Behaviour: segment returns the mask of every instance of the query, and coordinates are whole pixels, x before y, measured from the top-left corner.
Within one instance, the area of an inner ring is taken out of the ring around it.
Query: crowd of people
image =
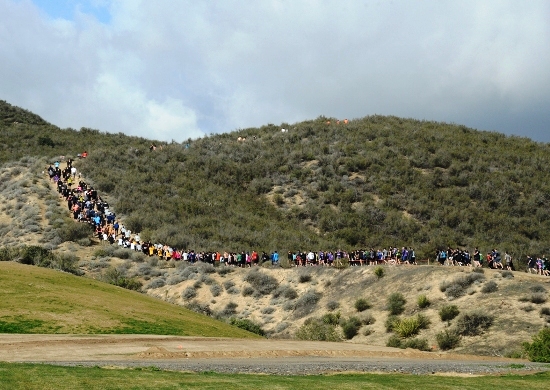
[[[192,250],[174,248],[165,244],[154,244],[149,241],[143,241],[138,233],[133,233],[118,220],[114,211],[110,210],[108,203],[101,198],[96,190],[84,182],[79,173],[77,182],[77,169],[72,166],[73,160],[67,159],[66,166],[62,171],[58,161],[46,168],[50,179],[56,183],[58,191],[67,203],[67,207],[76,221],[89,224],[93,229],[94,235],[101,241],[144,253],[148,256],[155,256],[164,260],[186,261],[190,263],[202,262],[214,264],[224,264],[228,266],[249,267],[266,262],[279,265],[280,257],[277,251],[271,253],[252,251],[231,252],[225,251],[196,252]],[[288,264],[298,267],[303,266],[341,266],[345,264],[352,266],[361,266],[385,264],[392,265],[406,264],[417,265],[415,250],[411,247],[391,247],[387,249],[359,249],[348,252],[340,249],[333,251],[320,250],[316,251],[288,251],[287,256]],[[471,255],[468,250],[449,248],[445,250],[435,250],[435,261],[441,265],[456,266],[486,267],[511,271],[515,270],[511,255],[505,251],[503,257],[497,249],[493,249],[485,255],[476,247]],[[546,258],[528,256],[527,261],[528,272],[550,276],[549,264]]]

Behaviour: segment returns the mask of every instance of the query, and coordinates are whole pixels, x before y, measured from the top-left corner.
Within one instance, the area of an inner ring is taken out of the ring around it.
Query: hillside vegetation
[[[141,232],[142,238],[197,250],[306,250],[310,248],[415,246],[418,259],[431,256],[436,247],[459,246],[478,246],[484,250],[497,246],[516,255],[541,254],[547,251],[550,234],[549,204],[550,200],[550,147],[527,139],[490,132],[481,132],[457,125],[380,116],[371,116],[336,125],[334,119],[323,118],[294,124],[269,125],[177,143],[167,144],[119,134],[107,134],[88,129],[60,129],[43,121],[35,115],[2,102],[0,106],[0,161],[14,161],[25,156],[47,156],[50,162],[60,155],[73,156],[87,149],[90,158],[75,163],[86,178],[104,194],[131,230]],[[148,150],[152,141],[158,146],[156,151]],[[246,137],[244,142],[237,141],[237,137]]]

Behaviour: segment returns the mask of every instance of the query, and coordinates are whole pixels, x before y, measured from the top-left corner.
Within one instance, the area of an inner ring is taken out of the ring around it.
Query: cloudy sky
[[[35,112],[56,125],[75,128],[85,127],[178,142],[191,138],[271,123],[293,123],[322,115],[349,119],[378,114],[460,123],[481,130],[494,130],[550,143],[550,1],[514,1],[312,0],[191,0],[0,0],[0,99]]]

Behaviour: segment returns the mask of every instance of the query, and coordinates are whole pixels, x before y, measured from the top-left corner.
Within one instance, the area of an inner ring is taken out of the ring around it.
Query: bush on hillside
[[[265,335],[265,331],[262,329],[260,325],[248,319],[237,319],[239,318],[232,317],[229,322],[232,325],[250,332],[263,336]]]
[[[374,272],[373,270],[375,276],[379,279],[383,277],[385,273],[385,269],[381,266],[377,266],[376,268],[375,266]]]
[[[341,315],[338,311],[338,313],[327,313],[322,316],[321,319],[322,322],[327,324],[335,326],[339,324],[340,323],[340,319]]]
[[[534,293],[544,293],[546,292],[546,288],[542,285],[538,284],[530,287],[529,290]]]
[[[385,328],[387,333],[392,332],[396,323],[400,320],[398,316],[394,315],[389,315],[386,320],[385,323]]]
[[[218,317],[224,318],[225,317],[229,317],[233,316],[237,314],[236,308],[238,307],[238,304],[237,304],[233,302],[228,302],[230,303],[227,303],[223,310],[218,313]]]
[[[212,316],[213,312],[208,304],[202,303],[195,300],[184,305],[184,307],[194,312],[208,316]]]
[[[460,343],[461,339],[461,335],[455,330],[446,329],[442,332],[436,334],[436,340],[438,347],[442,350],[450,350],[456,348]]]
[[[475,336],[480,334],[492,325],[494,321],[494,317],[490,315],[484,314],[480,312],[464,313],[457,320],[455,326],[458,333],[463,336]]]
[[[546,302],[547,300],[546,295],[543,293],[533,293],[530,298],[530,302],[536,304],[542,304]]]
[[[283,297],[287,299],[296,299],[298,296],[298,294],[294,288],[287,284],[283,285],[281,285],[274,290],[272,294],[274,298]]]
[[[223,292],[223,288],[218,284],[214,284],[210,286],[210,288],[211,294],[215,297],[219,296]]]
[[[455,305],[444,305],[439,311],[439,315],[442,321],[450,321],[454,319],[460,312],[457,306]]]
[[[369,302],[364,298],[360,298],[356,300],[354,304],[355,309],[359,312],[362,312],[370,308],[371,306]]]
[[[248,274],[244,277],[244,281],[249,282],[256,292],[262,295],[266,295],[271,293],[277,288],[278,284],[277,280],[272,276],[264,273],[260,271],[256,268],[252,269],[254,270],[248,272]]]
[[[298,339],[302,340],[323,341],[341,341],[341,337],[338,332],[335,326],[331,324],[328,324],[319,319],[315,318],[308,318],[304,323],[297,331],[295,335]]]
[[[295,309],[294,315],[296,318],[300,318],[304,316],[313,312],[318,302],[321,298],[322,294],[317,292],[313,290],[309,290],[296,300],[294,307],[294,311]]]
[[[497,283],[492,280],[487,282],[483,285],[483,286],[481,290],[482,293],[490,293],[495,292],[498,290],[498,286]]]
[[[196,289],[193,287],[189,286],[183,290],[181,295],[184,300],[189,300],[195,298],[197,295]]]
[[[301,273],[298,278],[298,282],[301,283],[306,283],[311,281],[312,279],[312,278],[311,274]]]
[[[550,328],[543,328],[538,334],[534,336],[531,343],[526,342],[522,345],[527,355],[529,360],[535,362],[550,363]]]
[[[351,339],[357,335],[362,324],[360,319],[356,317],[349,317],[348,319],[340,321],[340,326],[341,324],[343,334],[346,339]]]
[[[387,308],[390,312],[390,314],[394,315],[398,315],[402,313],[403,313],[406,301],[405,297],[400,293],[396,292],[391,294],[388,298],[387,304]]]
[[[423,309],[429,307],[431,303],[430,301],[425,294],[423,294],[417,297],[417,304],[420,309]]]
[[[339,302],[331,300],[332,301],[328,301],[326,306],[328,310],[332,311],[338,309],[340,305]]]
[[[425,329],[429,326],[430,322],[425,316],[419,314],[413,317],[409,317],[396,320],[392,325],[392,331],[399,335],[402,338],[407,338],[416,335],[421,329]]]

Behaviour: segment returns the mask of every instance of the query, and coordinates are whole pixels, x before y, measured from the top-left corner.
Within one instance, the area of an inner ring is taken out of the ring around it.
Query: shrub
[[[475,267],[477,268],[473,268],[472,271],[473,272],[481,274],[484,274],[484,269],[482,268]]]
[[[169,285],[175,285],[180,283],[186,279],[180,275],[173,275],[167,279],[166,283]]]
[[[462,275],[456,278],[451,282],[445,281],[440,284],[440,291],[444,292],[448,298],[453,299],[459,298],[465,294],[466,289],[476,281],[485,279],[485,276],[481,273],[475,272],[471,272],[465,275]]]
[[[310,274],[307,274],[303,273],[299,275],[298,280],[299,283],[306,283],[311,281],[312,277]]]
[[[492,324],[494,320],[494,317],[484,314],[480,312],[473,312],[464,314],[459,317],[456,323],[456,329],[459,334],[463,336],[474,336],[479,334],[485,329],[489,328]]]
[[[287,326],[291,325],[287,322],[282,322],[278,324],[277,325],[275,328],[275,332],[278,333],[283,331],[289,327]]]
[[[417,315],[417,316],[405,318],[395,321],[392,327],[393,331],[403,338],[407,338],[417,334],[420,330],[428,327],[430,322],[425,316],[421,315]]]
[[[374,330],[368,327],[366,327],[363,332],[364,337],[365,336],[368,336],[372,334],[373,332],[374,334]]]
[[[363,298],[360,298],[356,300],[354,305],[355,309],[359,312],[362,312],[370,308],[371,306],[367,300]]]
[[[268,315],[273,313],[275,310],[275,308],[271,306],[269,306],[261,309],[261,313],[264,314]]]
[[[463,287],[459,284],[454,283],[447,287],[445,291],[446,296],[451,299],[455,299],[460,297],[464,295],[465,291]]]
[[[335,326],[339,324],[340,320],[340,314],[339,312],[337,313],[328,313],[324,314],[321,318],[321,321],[326,324],[333,325]]]
[[[130,258],[132,253],[129,249],[119,248],[120,249],[116,249],[112,254],[112,256],[122,259],[128,259]]]
[[[326,304],[327,309],[331,311],[336,310],[340,306],[339,302],[335,301],[332,300],[332,301],[327,302],[327,306]]]
[[[295,303],[293,302],[286,302],[283,306],[283,310],[286,311],[290,311],[295,309]]]
[[[295,335],[298,339],[302,340],[323,341],[340,341],[341,338],[336,329],[335,325],[325,324],[322,320],[315,318],[308,318],[304,323],[297,331]]]
[[[386,343],[386,346],[389,347],[398,348],[402,348],[402,341],[400,337],[394,334],[389,337]]]
[[[425,294],[421,294],[423,295],[418,296],[417,300],[417,304],[419,308],[424,309],[422,308],[427,308],[431,303],[430,301]]]
[[[535,362],[550,363],[550,328],[543,328],[537,335],[533,336],[531,344],[527,342],[523,343],[523,347],[527,355],[529,360]]]
[[[193,288],[198,289],[202,287],[202,282],[201,280],[197,280],[193,285]]]
[[[234,287],[230,287],[230,288],[226,290],[228,294],[235,295],[239,294],[240,290],[238,288]]]
[[[238,307],[238,304],[237,304],[233,302],[229,302],[225,307],[219,314],[220,317],[229,317],[234,315],[237,314],[236,308]]]
[[[261,327],[261,326],[248,319],[238,319],[234,317],[233,316],[230,320],[230,324],[237,327],[248,331],[259,335],[264,336],[265,334],[264,330]]]
[[[277,280],[272,276],[259,271],[256,269],[254,269],[245,276],[244,281],[248,282],[258,293],[262,295],[266,295],[272,292],[277,288],[278,284]]]
[[[375,276],[379,279],[383,277],[385,273],[385,271],[383,267],[381,266],[377,266],[376,268],[375,266],[374,272],[373,270]]]
[[[544,307],[540,309],[540,315],[543,316],[550,316],[550,308],[546,307]]]
[[[220,276],[224,276],[234,271],[235,270],[231,267],[227,266],[223,266],[216,269],[216,271]]]
[[[201,282],[205,283],[207,285],[211,285],[215,283],[215,279],[204,274],[202,274],[199,278],[198,280]]]
[[[506,270],[505,271],[501,271],[500,273],[503,278],[510,279],[514,278],[514,276],[513,272]]]
[[[71,241],[76,242],[80,239],[87,238],[92,235],[93,232],[90,225],[82,223],[75,223],[72,221],[67,221],[60,230],[59,235],[63,241]]]
[[[454,319],[460,312],[457,306],[455,305],[444,305],[439,311],[439,315],[442,321],[450,321]]]
[[[255,291],[253,287],[251,286],[245,286],[242,290],[242,295],[246,297],[247,296],[251,296]]]
[[[375,323],[376,321],[375,317],[369,314],[361,318],[362,323],[365,325],[371,325]]]
[[[385,322],[385,326],[386,332],[392,332],[394,328],[394,325],[399,321],[399,317],[398,317],[394,315],[389,315],[386,320]]]
[[[441,332],[436,335],[436,340],[438,347],[442,350],[450,350],[456,348],[460,344],[461,336],[459,333],[454,330],[449,330],[447,329]]]
[[[347,340],[351,339],[357,335],[359,330],[362,324],[358,317],[350,317],[346,320],[341,322],[341,325],[344,336]]]
[[[212,316],[213,313],[209,305],[195,301],[192,301],[187,304],[184,306],[188,309],[197,313],[209,316]]]
[[[223,283],[223,285],[226,290],[226,291],[235,286],[235,283],[232,281],[228,280]]]
[[[110,267],[102,273],[101,277],[104,282],[108,283],[124,288],[137,291],[141,289],[142,283],[133,278],[126,277],[126,270],[122,267]]]
[[[212,264],[206,263],[200,263],[200,262],[194,267],[196,267],[199,273],[210,274],[214,273],[217,271],[216,270]]]
[[[298,294],[295,289],[290,286],[291,285],[285,284],[287,285],[282,285],[273,291],[273,297],[277,298],[281,296],[288,299],[293,299],[297,298]]]
[[[182,298],[186,300],[189,300],[195,298],[197,295],[196,289],[195,288],[190,286],[183,290],[182,294]]]
[[[166,284],[164,279],[162,278],[157,278],[148,283],[147,287],[146,285],[146,289],[153,289],[162,287]]]
[[[431,349],[429,346],[428,341],[427,339],[413,338],[414,339],[404,340],[401,345],[401,348],[410,348],[419,350],[424,351],[430,351]]]
[[[530,287],[529,290],[534,293],[542,293],[546,292],[546,290],[544,286],[539,284]]]
[[[490,293],[494,292],[498,290],[498,285],[492,280],[485,283],[481,290],[482,293]]]
[[[402,293],[395,292],[390,295],[388,299],[387,307],[390,312],[390,314],[394,315],[398,315],[402,313],[404,310],[404,306],[406,302],[405,298]]]
[[[536,309],[531,305],[527,305],[520,308],[520,309],[526,312],[530,312]]]
[[[302,317],[312,312],[318,302],[321,298],[321,294],[313,290],[309,290],[300,297],[295,303],[295,316]]]
[[[545,303],[547,299],[544,293],[533,293],[530,298],[530,302],[534,303],[535,304],[540,304]]]
[[[210,290],[211,294],[215,297],[220,296],[223,291],[222,287],[218,284],[214,284],[210,286]]]

